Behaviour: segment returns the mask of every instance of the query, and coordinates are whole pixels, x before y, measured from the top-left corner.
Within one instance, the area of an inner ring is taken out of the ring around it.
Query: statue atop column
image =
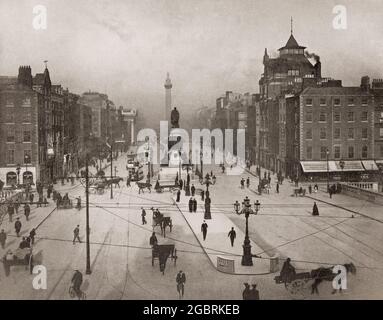
[[[171,111],[171,126],[172,130],[174,128],[179,128],[179,118],[180,116],[178,111],[176,107]]]

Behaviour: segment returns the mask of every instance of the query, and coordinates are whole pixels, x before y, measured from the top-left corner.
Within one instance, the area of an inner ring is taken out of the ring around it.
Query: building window
[[[383,157],[383,145],[380,145],[380,157]]]
[[[310,139],[311,141],[312,137],[312,129],[310,128],[311,129],[307,129],[306,132],[306,139]]]
[[[383,112],[380,112],[380,117],[379,121],[382,122],[383,122]]]
[[[334,106],[340,106],[340,100],[341,99],[338,98],[334,99]]]
[[[368,155],[368,148],[367,146],[363,146],[362,149],[362,158],[366,159]]]
[[[288,70],[288,76],[299,76],[299,70]]]
[[[362,139],[367,139],[368,137],[368,128],[362,128]]]
[[[29,98],[25,98],[27,99],[24,99],[22,103],[22,107],[31,107],[31,99]]]
[[[312,148],[311,146],[307,146],[306,151],[306,158],[310,160],[311,158],[312,160]]]
[[[325,138],[326,140],[326,128],[320,128],[320,139],[324,140]]]
[[[321,112],[319,117],[319,121],[322,122],[326,122],[326,113],[325,112]]]
[[[5,141],[10,142],[15,142],[15,132],[14,128],[8,128],[7,133],[7,140]]]
[[[6,109],[5,120],[6,123],[14,123],[14,110],[8,109]]]
[[[313,100],[314,99],[308,98],[310,99],[306,99],[306,106],[312,106]]]
[[[367,106],[368,104],[368,98],[367,97],[363,97],[362,100],[362,104],[363,106]]]
[[[354,139],[354,128],[348,128],[348,139]]]
[[[14,158],[15,150],[11,149],[10,148],[7,152],[7,163],[10,164],[14,164],[15,162]]]
[[[349,159],[353,159],[354,157],[354,148],[353,146],[349,146],[348,149],[348,157]]]
[[[306,122],[312,122],[313,118],[313,116],[312,112],[306,112]]]
[[[341,116],[340,112],[335,112],[334,115],[334,122],[340,122],[341,120]]]
[[[31,132],[29,131],[24,131],[23,134],[23,142],[31,142]]]
[[[320,156],[322,160],[328,159],[327,158],[327,147],[323,147],[323,145],[320,150]]]
[[[334,131],[334,139],[340,139],[341,133],[341,129],[339,128],[335,128]]]
[[[354,120],[354,112],[348,112],[347,118],[349,122],[353,122]]]
[[[348,106],[354,106],[354,102],[355,102],[354,98],[348,98]]]
[[[383,128],[379,128],[379,132],[380,138],[383,138]]]
[[[341,147],[339,146],[334,146],[334,158],[336,159],[340,159],[341,157]]]
[[[24,150],[24,164],[30,164],[31,162],[31,150]]]
[[[325,98],[321,98],[320,101],[320,105],[322,106],[326,106],[326,99]]]
[[[367,111],[363,111],[361,114],[361,121],[368,121],[368,112]]]
[[[29,111],[24,111],[23,114],[23,123],[31,123],[31,112]]]

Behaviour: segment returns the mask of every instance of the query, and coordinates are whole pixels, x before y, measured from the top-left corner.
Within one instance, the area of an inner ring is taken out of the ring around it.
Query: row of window
[[[13,149],[8,149],[7,152],[7,159],[6,157],[7,164],[12,165],[16,163],[15,158],[15,150]],[[23,161],[24,164],[28,164],[31,163],[31,150],[24,150],[24,154]]]
[[[15,123],[15,114],[13,110],[7,110],[7,112],[5,114],[5,123]],[[21,119],[23,123],[31,123],[31,112],[29,111],[24,111],[22,114],[22,119]]]
[[[7,142],[16,142],[15,134],[15,130],[11,129],[10,128],[7,132]],[[31,131],[27,130],[23,131],[23,142],[31,142]]]
[[[347,128],[347,138],[349,139],[353,139],[355,138],[355,134],[356,128]],[[327,139],[327,128],[320,128],[320,133],[319,135],[321,140],[323,140]],[[308,128],[307,130],[306,128],[305,139],[309,140],[313,139],[313,132],[312,128]],[[337,127],[338,128],[334,128],[334,133],[333,138],[336,139],[341,139],[341,128]],[[361,128],[361,138],[363,139],[367,139],[368,137],[368,128]]]
[[[353,98],[348,98],[347,101],[347,105],[350,106],[355,106],[357,99]],[[340,106],[341,104],[341,100],[340,98],[337,98],[333,99],[333,105],[336,106]],[[362,97],[361,99],[361,103],[363,106],[367,106],[368,104],[368,97]],[[311,98],[307,98],[305,101],[305,105],[308,106],[312,106],[313,104],[313,99]],[[326,98],[320,98],[319,101],[320,105],[323,106],[327,106],[327,103]]]
[[[348,160],[349,159],[354,159],[355,157],[355,147],[353,146],[348,146],[347,151]],[[334,146],[334,159],[340,159],[342,158],[341,151],[341,146]],[[321,146],[323,147],[320,147],[320,157],[323,161],[327,159],[327,153],[328,149],[329,148]],[[307,146],[306,151],[306,158],[311,161],[313,152],[313,147],[311,146]],[[362,146],[362,151],[361,156],[364,160],[368,158],[368,148],[365,144],[365,146]]]
[[[21,107],[31,107],[31,99],[29,98],[26,98],[25,100],[24,98],[21,104]],[[15,105],[13,101],[11,100],[7,100],[6,103],[6,107],[12,108],[16,106]]]
[[[308,122],[312,122],[313,120],[313,112],[310,111],[305,113],[305,121]],[[348,112],[347,115],[347,121],[349,122],[353,122],[356,120],[355,113],[353,112]],[[326,122],[327,120],[327,113],[325,112],[320,112],[319,117],[319,122]],[[360,121],[368,121],[368,112],[366,111],[362,111],[360,115]],[[336,111],[338,112],[334,112],[334,116],[333,121],[336,122],[340,122],[341,120],[341,112]]]

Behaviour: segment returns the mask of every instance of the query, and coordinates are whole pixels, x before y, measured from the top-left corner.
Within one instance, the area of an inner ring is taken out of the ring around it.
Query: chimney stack
[[[20,66],[19,68],[18,79],[18,83],[26,86],[30,88],[32,88],[32,80],[31,67],[29,66]]]
[[[361,86],[360,86],[362,90],[368,93],[370,89],[370,78],[367,76],[363,76],[361,79]]]

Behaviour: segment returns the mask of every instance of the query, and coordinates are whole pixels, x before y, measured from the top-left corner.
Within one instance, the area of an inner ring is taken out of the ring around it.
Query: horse
[[[314,282],[311,286],[311,295],[312,293],[313,295],[315,291],[318,295],[319,293],[318,288],[319,284],[323,281],[333,281],[337,274],[332,272],[334,267],[327,267],[329,268],[320,267],[320,268],[312,270],[311,272],[311,276],[314,280]],[[356,268],[354,264],[352,263],[348,263],[343,265],[345,268],[347,272],[347,274],[350,273],[354,275],[356,274]],[[332,292],[335,293],[335,290]]]
[[[169,226],[170,230],[171,233],[172,231],[172,219],[169,217],[164,217],[164,215],[158,211],[154,210],[153,206],[151,209],[153,213],[153,218],[152,216],[153,222],[153,230],[155,226],[160,226],[161,230],[161,236],[162,234],[165,238],[166,236],[166,227]]]
[[[114,185],[115,187],[118,186],[120,188],[119,182],[124,180],[122,179],[124,178],[118,177],[114,177],[110,179],[106,179],[106,183],[108,188],[110,185]]]
[[[139,195],[141,192],[141,190],[143,194],[144,192],[144,190],[146,187],[151,194],[151,186],[153,186],[149,183],[140,182],[136,182],[137,185],[139,189]]]

